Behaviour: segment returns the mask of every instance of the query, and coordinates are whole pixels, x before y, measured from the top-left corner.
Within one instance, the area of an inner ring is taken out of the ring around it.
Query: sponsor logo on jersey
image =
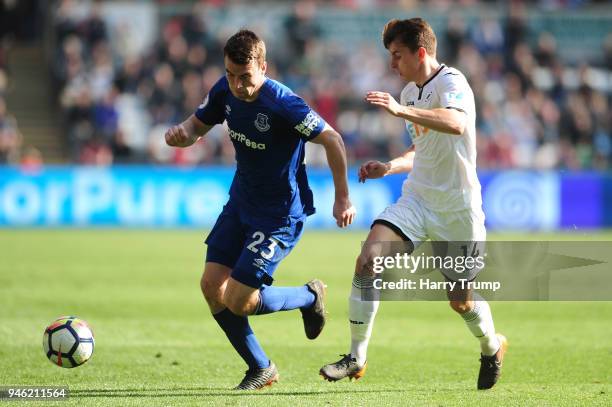
[[[414,106],[415,104],[415,102],[413,101],[407,101],[406,106]]]
[[[268,116],[262,113],[258,113],[256,119],[254,123],[256,128],[261,132],[265,132],[270,129],[270,125],[268,122],[269,119]]]
[[[312,132],[314,130],[317,128],[321,121],[321,118],[319,117],[311,111],[307,115],[301,123],[295,126],[295,129],[302,134],[308,137]]]
[[[234,140],[245,145],[247,147],[257,150],[266,150],[266,143],[258,143],[249,139],[243,134],[239,132],[235,131],[228,127],[230,137]]]
[[[429,92],[425,98],[426,102],[427,101],[431,98],[432,94],[432,92]]]
[[[455,100],[459,101],[464,98],[464,93],[462,92],[457,93],[453,92],[449,92],[451,93],[448,93],[448,101],[450,102]]]
[[[428,133],[430,129],[426,127],[415,124],[409,121],[406,121],[406,129],[413,140],[417,138],[427,134]]]

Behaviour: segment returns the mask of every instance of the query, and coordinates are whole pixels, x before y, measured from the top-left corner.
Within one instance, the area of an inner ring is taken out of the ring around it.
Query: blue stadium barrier
[[[227,198],[227,194],[233,175],[233,169],[220,167],[200,167],[195,169],[140,166],[100,168],[71,166],[59,167],[49,166],[35,173],[11,167],[0,167],[0,227],[82,227],[105,226],[146,227],[211,227]],[[483,188],[483,205],[490,230],[555,230],[569,228],[595,228],[612,226],[612,175],[603,173],[584,173],[503,171],[481,173],[480,178]],[[358,184],[355,169],[350,170],[351,199],[359,211],[354,228],[368,228],[374,217],[399,196],[404,177],[400,175]],[[314,193],[317,213],[309,218],[308,228],[335,228],[335,222],[331,215],[334,195],[333,181],[328,169],[310,169],[309,178]]]

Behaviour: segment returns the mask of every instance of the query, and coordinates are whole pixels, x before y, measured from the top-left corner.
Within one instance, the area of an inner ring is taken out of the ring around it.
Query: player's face
[[[408,47],[396,40],[391,43],[388,48],[390,55],[390,64],[392,69],[399,74],[400,77],[408,82],[415,81],[419,72],[424,59],[424,55],[420,55],[425,52],[424,48],[420,48],[415,52],[411,51]]]
[[[258,91],[265,79],[266,64],[265,60],[261,65],[256,61],[251,61],[245,65],[240,65],[233,62],[226,55],[225,62],[226,74],[230,89],[232,93],[236,98],[247,101],[253,101],[257,96]]]

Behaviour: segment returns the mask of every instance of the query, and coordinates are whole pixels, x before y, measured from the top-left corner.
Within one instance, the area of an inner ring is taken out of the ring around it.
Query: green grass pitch
[[[444,302],[388,302],[381,304],[370,345],[368,374],[358,382],[326,383],[318,375],[318,368],[348,350],[347,301],[354,261],[365,232],[306,232],[301,242],[275,273],[277,285],[297,285],[319,276],[328,284],[329,323],[316,342],[305,339],[299,311],[294,311],[250,318],[252,325],[266,351],[280,368],[280,383],[267,390],[244,393],[227,390],[239,382],[245,368],[207,310],[199,289],[204,250],[204,233],[191,231],[61,230],[1,230],[0,241],[0,385],[29,385],[68,386],[72,393],[68,401],[31,403],[26,405],[74,406],[279,405],[464,405],[612,405],[612,302],[497,302],[492,304],[497,329],[508,337],[510,345],[501,380],[494,390],[482,392],[475,391],[479,346],[462,321]],[[96,346],[92,360],[77,369],[61,369],[48,362],[42,350],[43,328],[58,315],[74,314],[87,320],[95,330]],[[600,233],[592,237],[612,240],[612,235]]]

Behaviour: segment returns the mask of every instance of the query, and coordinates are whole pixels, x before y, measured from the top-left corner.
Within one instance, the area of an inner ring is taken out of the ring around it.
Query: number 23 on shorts
[[[273,257],[278,244],[277,240],[271,237],[266,239],[265,234],[260,231],[255,231],[252,236],[253,241],[247,245],[247,249],[255,253],[259,253],[261,257],[267,260],[271,260]]]

